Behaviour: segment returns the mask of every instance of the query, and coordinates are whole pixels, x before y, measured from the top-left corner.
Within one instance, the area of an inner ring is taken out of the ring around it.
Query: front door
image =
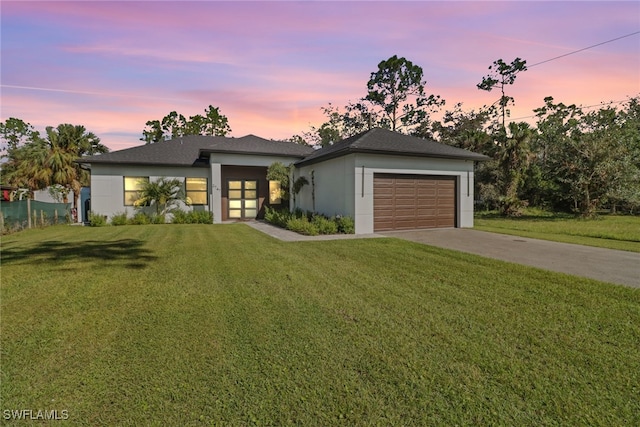
[[[253,219],[257,217],[258,213],[258,182],[255,180],[228,180],[228,219]]]

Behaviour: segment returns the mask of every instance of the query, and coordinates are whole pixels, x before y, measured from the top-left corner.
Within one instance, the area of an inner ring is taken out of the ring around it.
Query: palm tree
[[[163,215],[169,211],[176,202],[183,199],[182,182],[177,179],[169,179],[163,177],[156,181],[145,181],[141,184],[141,188],[139,192],[139,198],[135,203],[136,206],[155,206],[156,215]]]
[[[85,127],[80,125],[62,124],[56,128],[46,127],[46,137],[35,150],[32,166],[26,168],[27,175],[32,177],[42,187],[59,184],[73,192],[73,207],[77,209],[81,188],[89,184],[89,172],[81,168],[77,161],[81,156],[108,152],[108,148],[100,143],[100,139],[95,134],[86,131]],[[66,195],[63,202],[68,203]]]

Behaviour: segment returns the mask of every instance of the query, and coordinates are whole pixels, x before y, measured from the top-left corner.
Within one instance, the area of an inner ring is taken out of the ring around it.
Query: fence
[[[15,231],[27,228],[38,227],[63,223],[69,223],[71,220],[71,204],[67,203],[52,203],[42,202],[29,199],[10,202],[6,201],[0,201],[0,229],[2,232],[11,231]]]

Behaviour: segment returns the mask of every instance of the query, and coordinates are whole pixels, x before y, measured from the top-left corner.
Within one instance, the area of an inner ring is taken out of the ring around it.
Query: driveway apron
[[[451,249],[554,271],[632,287],[640,288],[640,253],[548,241],[468,229],[439,229],[383,232],[379,234],[444,248]]]

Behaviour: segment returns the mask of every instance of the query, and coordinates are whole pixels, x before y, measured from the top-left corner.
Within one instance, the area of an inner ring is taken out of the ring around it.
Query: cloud
[[[285,138],[322,122],[321,108],[330,102],[340,107],[365,95],[367,79],[380,61],[398,53],[423,68],[428,91],[446,98],[448,108],[461,101],[469,109],[492,103],[498,94],[478,90],[476,86],[494,60],[521,57],[531,65],[638,29],[639,3],[633,2],[151,2],[9,2],[2,3],[2,117],[19,117],[39,127],[73,121],[103,135],[104,144],[121,147],[127,135],[134,146],[147,120],[161,118],[174,109],[187,116],[201,113],[209,104],[219,107],[228,117],[235,136],[253,133],[269,138]],[[636,36],[531,68],[508,89],[516,101],[511,117],[529,116],[547,94],[568,103],[590,104],[632,96],[640,92],[637,70],[640,66]]]

